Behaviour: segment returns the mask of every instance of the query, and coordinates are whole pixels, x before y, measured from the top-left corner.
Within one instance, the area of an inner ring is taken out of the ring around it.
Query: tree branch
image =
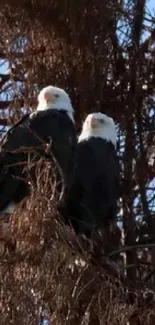
[[[118,250],[111,252],[108,256],[108,257],[112,257],[112,256],[120,254],[120,253],[134,250],[141,249],[150,248],[154,248],[155,246],[155,244],[147,244],[145,245],[146,244],[142,245],[128,246],[125,246],[122,248]]]

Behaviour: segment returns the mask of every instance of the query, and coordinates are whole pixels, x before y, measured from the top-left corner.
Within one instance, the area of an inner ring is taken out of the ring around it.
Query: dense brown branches
[[[1,0],[0,17],[1,30],[0,41],[0,88],[0,125],[11,124],[27,111],[35,108],[37,102],[36,98],[39,90],[46,85],[52,84],[65,88],[69,93],[74,104],[77,132],[81,127],[81,122],[88,113],[92,111],[100,110],[113,117],[118,125],[118,153],[120,158],[121,172],[121,198],[118,216],[119,228],[110,234],[103,246],[107,254],[113,256],[128,283],[132,283],[134,290],[139,290],[139,283],[150,287],[154,284],[155,254],[154,250],[155,238],[154,220],[155,214],[155,185],[153,181],[155,177],[155,138],[154,134],[155,116],[155,43],[154,14],[148,14],[147,2],[139,0],[122,2],[118,0],[106,1],[95,0],[91,1],[52,0],[48,1],[36,0]],[[93,282],[94,270],[89,263],[88,269],[79,274],[80,270],[77,267],[75,279],[72,283],[72,290],[66,293],[66,287],[61,281],[61,272],[53,269],[54,260],[50,260],[49,256],[45,249],[42,255],[38,255],[38,266],[31,270],[27,264],[19,265],[20,278],[26,279],[24,286],[24,303],[30,311],[30,304],[34,305],[34,297],[31,302],[29,286],[35,272],[38,277],[34,282],[38,292],[38,306],[42,303],[39,295],[43,295],[42,300],[53,317],[52,324],[64,324],[64,314],[68,312],[70,321],[72,314],[70,308],[61,304],[58,300],[69,299],[64,294],[70,295],[76,282],[85,274],[86,278]],[[154,322],[149,306],[143,321],[139,319],[139,306],[134,299],[134,307],[128,305],[128,311],[132,317],[120,318],[125,316],[119,311],[121,317],[112,322],[125,325],[128,320],[130,324],[153,324]],[[4,264],[6,299],[9,295],[9,276],[13,287],[16,280],[17,266],[11,262],[12,268],[7,272]],[[60,263],[66,278],[72,275],[65,266],[66,260],[72,253],[67,249],[67,255],[63,256],[63,267]],[[78,308],[92,308],[93,299],[100,301],[100,296],[94,296],[91,290],[91,298],[86,306],[79,302]],[[56,294],[57,304],[50,295],[51,285],[54,291],[56,286],[63,292],[61,297]],[[23,223],[17,234],[14,228],[14,234],[24,237],[23,228],[25,232],[24,217],[20,222],[19,214],[16,221]],[[34,233],[37,228],[35,218],[30,219]],[[29,242],[35,256],[37,250],[33,240]],[[108,320],[108,311],[112,309],[115,315],[115,303],[113,310],[110,304],[104,315]],[[22,306],[20,317],[14,316],[17,323],[22,323]],[[107,291],[112,289],[103,275],[102,285],[109,285]],[[135,250],[131,248],[136,245],[148,245],[152,245],[145,249],[141,246]],[[95,314],[99,314],[100,305],[94,305]],[[50,227],[51,236],[55,241],[54,228]],[[90,324],[98,324],[100,320],[91,319]],[[42,260],[45,262],[48,255],[46,270],[42,264]],[[88,324],[82,315],[79,322]],[[10,314],[14,309],[12,303],[8,302],[10,307]],[[53,249],[54,258],[58,259],[55,248]],[[86,282],[82,282],[81,288],[87,286]],[[119,308],[124,308],[119,299]],[[55,278],[49,279],[53,271]],[[34,310],[32,325],[36,315]],[[38,238],[42,237],[44,233],[39,233]],[[28,291],[29,301],[25,300]],[[42,281],[42,290],[38,287]],[[115,296],[119,296],[118,287]],[[26,277],[21,272],[28,272]],[[43,279],[43,272],[48,276]],[[121,249],[127,252],[122,255]],[[49,308],[48,301],[52,301]],[[124,245],[130,248],[125,250]],[[63,314],[62,320],[58,318]],[[5,323],[9,324],[7,317]],[[77,301],[81,294],[80,290]],[[109,323],[113,321],[110,317]]]
[[[154,292],[150,290],[149,293],[144,285],[144,281],[136,287],[124,274],[125,267],[123,264],[119,266],[109,258],[118,254],[122,250],[114,251],[119,244],[120,232],[115,229],[104,232],[102,237],[93,245],[83,239],[78,238],[77,247],[73,249],[66,240],[66,230],[56,215],[56,197],[54,191],[54,187],[50,176],[54,174],[54,165],[51,169],[49,162],[41,160],[36,166],[37,185],[35,189],[32,182],[32,189],[30,198],[22,202],[18,209],[11,219],[11,233],[10,240],[8,247],[9,252],[0,259],[0,277],[3,282],[1,285],[1,307],[2,313],[0,317],[1,324],[36,324],[39,320],[39,312],[41,308],[46,312],[52,324],[80,324],[87,320],[88,324],[95,324],[106,323],[108,318],[109,324],[132,324],[132,319],[136,320],[137,324],[142,324],[146,323],[151,324],[151,320],[154,316],[153,310],[154,304]],[[123,249],[130,252],[133,247],[127,247]],[[109,250],[113,251],[109,254]]]

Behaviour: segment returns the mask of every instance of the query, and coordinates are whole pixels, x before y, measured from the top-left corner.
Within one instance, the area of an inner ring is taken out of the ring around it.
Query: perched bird
[[[119,196],[119,165],[115,147],[116,147],[116,129],[113,119],[101,113],[93,113],[88,115],[83,124],[82,131],[79,137],[75,155],[73,168],[70,177],[64,199],[59,206],[59,212],[64,219],[66,224],[71,224],[77,234],[84,234],[88,237],[90,237],[96,229],[102,228],[112,220],[116,218],[117,210],[117,200]]]
[[[39,155],[46,155],[45,144],[49,144],[48,152],[51,153],[62,171],[64,179],[68,179],[68,174],[71,168],[72,155],[77,142],[76,132],[75,132],[73,112],[74,113],[71,101],[67,93],[62,89],[53,86],[49,86],[41,90],[38,97],[38,106],[35,112],[25,116],[10,129],[2,140],[0,146],[0,212],[11,213],[14,211],[16,204],[22,200],[29,192],[29,185],[22,178],[26,179],[26,172],[25,174],[23,163],[28,161],[29,157],[33,158],[36,153],[34,151],[36,150]],[[34,148],[30,155],[25,150],[26,148],[30,149]]]

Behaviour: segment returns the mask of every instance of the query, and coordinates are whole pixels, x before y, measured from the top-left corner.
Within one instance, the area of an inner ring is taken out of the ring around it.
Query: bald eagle
[[[95,230],[102,228],[108,224],[110,220],[116,219],[117,209],[117,200],[119,196],[119,165],[115,147],[116,147],[116,129],[113,119],[101,113],[93,113],[88,115],[83,124],[82,131],[79,137],[75,155],[73,168],[70,177],[64,199],[59,206],[59,212],[64,219],[66,224],[71,224],[77,234],[84,234],[89,238]]]
[[[16,204],[22,200],[29,192],[29,187],[27,183],[20,178],[26,178],[26,176],[22,162],[28,161],[28,153],[25,152],[25,148],[35,148],[40,154],[45,154],[45,148],[42,144],[49,144],[53,156],[58,163],[62,171],[64,178],[67,180],[73,152],[77,142],[74,124],[73,109],[70,98],[64,90],[53,86],[49,86],[41,90],[38,97],[38,106],[35,112],[25,116],[10,129],[2,140],[0,146],[0,212],[10,213],[14,211]],[[33,157],[34,153],[32,153],[31,158]]]

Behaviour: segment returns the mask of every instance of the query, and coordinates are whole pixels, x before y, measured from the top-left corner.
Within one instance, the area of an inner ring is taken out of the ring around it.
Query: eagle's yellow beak
[[[92,117],[90,120],[90,124],[91,128],[96,128],[98,125],[98,121],[94,118]]]
[[[54,103],[56,99],[51,93],[47,92],[44,94],[44,97],[47,103],[50,102],[50,103]]]

